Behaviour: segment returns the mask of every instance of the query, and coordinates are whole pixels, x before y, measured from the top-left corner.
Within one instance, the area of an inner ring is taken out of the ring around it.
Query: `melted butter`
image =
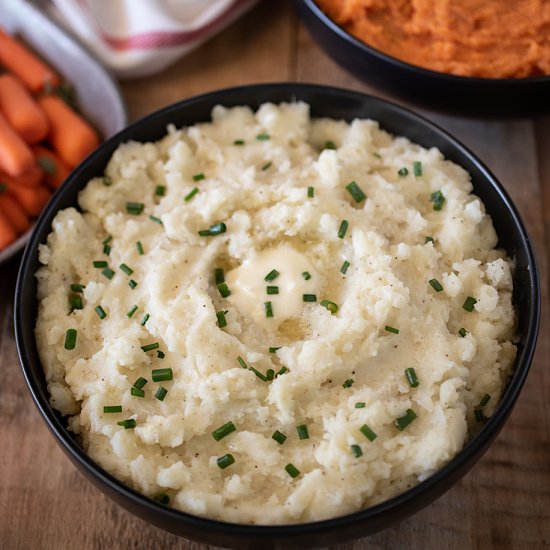
[[[231,291],[228,301],[242,314],[269,329],[274,330],[282,323],[291,318],[298,316],[307,304],[303,300],[303,294],[318,294],[321,284],[321,279],[306,256],[288,245],[278,247],[266,250],[246,261],[240,266],[226,273],[226,281]],[[266,317],[264,302],[272,302],[273,318]],[[265,276],[274,269],[280,273],[273,281],[265,281]],[[267,286],[278,286],[278,294],[267,294]],[[308,272],[312,277],[308,281],[303,277],[303,272]]]

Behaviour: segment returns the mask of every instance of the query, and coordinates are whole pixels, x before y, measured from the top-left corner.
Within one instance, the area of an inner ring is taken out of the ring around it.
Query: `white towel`
[[[150,75],[163,69],[204,42],[234,21],[255,4],[257,0],[53,0],[66,23],[97,56],[121,78],[131,78]]]

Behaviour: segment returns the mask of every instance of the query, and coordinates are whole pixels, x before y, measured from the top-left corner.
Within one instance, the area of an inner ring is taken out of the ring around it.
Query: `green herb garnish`
[[[236,427],[231,420],[223,425],[213,431],[212,430],[212,435],[215,440],[219,441],[227,436],[232,433],[236,431]]]

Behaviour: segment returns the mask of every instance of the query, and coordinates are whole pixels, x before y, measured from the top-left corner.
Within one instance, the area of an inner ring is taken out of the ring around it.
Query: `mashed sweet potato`
[[[378,50],[409,63],[437,71],[459,75],[492,78],[520,78],[550,74],[550,1],[543,0],[317,0],[318,5],[336,22],[353,35]]]

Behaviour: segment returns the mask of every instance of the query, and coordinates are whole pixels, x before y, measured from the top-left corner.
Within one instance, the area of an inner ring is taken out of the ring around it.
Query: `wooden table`
[[[531,119],[491,120],[455,118],[425,111],[425,115],[458,137],[488,164],[516,201],[535,244],[543,283],[543,318],[536,356],[523,392],[512,415],[496,442],[470,473],[440,499],[415,516],[390,529],[364,540],[338,546],[342,550],[380,548],[462,549],[469,548],[550,548],[550,378],[548,286],[548,262],[550,247],[550,117]],[[13,296],[18,262],[17,258],[0,269],[0,544],[3,549],[166,549],[198,549],[207,547],[172,536],[143,522],[110,501],[83,478],[60,451],[38,413],[25,386],[15,348],[12,318]],[[245,83],[294,80],[332,84],[367,91],[372,90],[337,67],[312,40],[286,2],[263,2],[236,24],[160,75],[121,85],[133,120],[165,105],[202,92]]]

